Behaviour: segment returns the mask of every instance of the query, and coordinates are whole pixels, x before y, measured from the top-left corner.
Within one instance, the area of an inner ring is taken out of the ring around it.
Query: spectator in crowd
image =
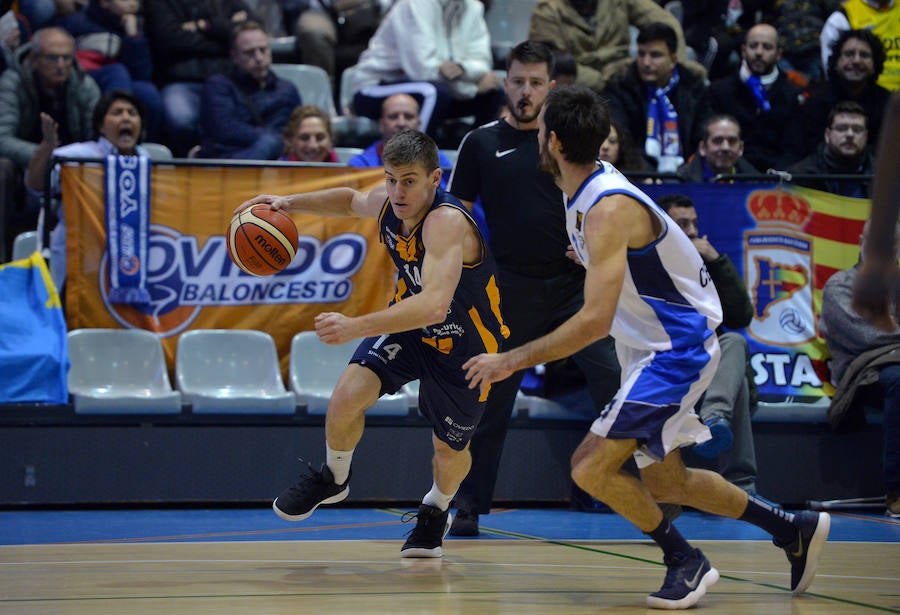
[[[8,246],[17,233],[36,228],[39,201],[26,197],[22,180],[23,173],[42,139],[41,113],[45,113],[58,123],[58,143],[63,144],[87,140],[92,136],[91,117],[100,95],[99,87],[75,62],[73,39],[65,30],[53,27],[36,31],[30,42],[16,50],[13,65],[0,76],[0,200],[6,205],[7,223],[5,230]]]
[[[702,123],[711,114],[705,82],[678,62],[676,54],[677,40],[675,30],[663,23],[653,23],[641,28],[637,37],[638,55],[628,67],[626,72],[610,83],[606,92],[613,115],[636,139],[646,158],[654,169],[662,173],[673,173],[692,154],[702,137]]]
[[[829,58],[834,48],[834,42],[838,39],[841,32],[845,30],[868,30],[881,40],[886,50],[896,49],[896,41],[900,33],[900,5],[893,0],[846,0],[827,19],[820,35],[820,44],[823,66],[829,66]],[[890,53],[886,58],[884,69],[878,77],[878,84],[892,92],[900,87],[900,54]]]
[[[26,175],[26,185],[35,195],[42,194],[47,188],[46,182],[50,163],[53,158],[103,158],[109,155],[148,155],[139,144],[143,129],[141,105],[134,94],[121,90],[114,90],[103,95],[93,112],[92,121],[97,140],[77,142],[62,146],[58,134],[59,125],[48,113],[40,113],[42,139],[29,163]],[[57,210],[58,222],[52,230],[50,237],[50,273],[56,288],[62,291],[66,275],[66,229],[62,206],[60,202],[61,190],[57,165],[50,177],[50,193],[54,200],[54,206]]]
[[[803,101],[801,88],[790,82],[777,65],[781,55],[777,31],[769,24],[758,24],[749,30],[741,47],[742,64],[735,73],[712,83],[709,89],[710,106],[714,112],[731,114],[739,121],[744,140],[743,155],[752,166],[764,171],[770,168],[783,169],[803,156],[799,146],[801,120],[800,108]]]
[[[832,426],[839,429],[851,429],[865,423],[864,407],[869,406],[883,410],[883,480],[886,491],[887,515],[900,520],[900,331],[895,320],[891,329],[878,328],[858,314],[851,305],[852,291],[864,258],[865,244],[872,228],[871,220],[866,222],[860,240],[860,262],[850,269],[837,272],[828,279],[823,289],[822,306],[819,328],[831,354],[830,368],[831,378],[836,390],[828,414]],[[900,224],[894,224],[894,244],[892,261],[895,265],[900,254]]]
[[[867,119],[864,109],[858,104],[853,102],[840,102],[834,106],[829,114],[823,140],[814,153],[798,162],[789,169],[790,173],[804,175],[852,175],[871,176],[874,171],[874,163],[872,154],[868,144]],[[869,198],[870,177],[855,179],[817,178],[795,178],[796,184],[848,197]]]
[[[88,0],[19,0],[19,9],[33,31],[54,25],[58,18],[64,17],[79,10],[85,6]]]
[[[748,374],[749,360],[749,349],[747,341],[741,333],[724,329],[737,330],[746,328],[753,319],[753,307],[742,277],[727,254],[720,253],[709,241],[706,235],[700,236],[698,215],[692,199],[683,195],[672,194],[659,197],[658,204],[685,233],[697,249],[714,284],[722,306],[723,320],[717,331],[721,352],[721,358],[712,380],[696,409],[701,420],[710,430],[713,438],[692,448],[695,453],[706,458],[718,458],[718,471],[726,479],[752,495],[756,495],[757,467],[751,422],[752,413],[755,409],[751,393],[751,378]]]
[[[11,8],[0,14],[0,73],[12,65],[14,52],[19,46],[27,41],[28,32],[27,27],[20,16],[15,9]],[[10,4],[7,2],[2,4],[5,5]]]
[[[103,93],[118,89],[134,92],[145,110],[145,130],[149,141],[162,142],[163,107],[160,92],[152,80],[153,67],[150,48],[139,16],[140,0],[90,0],[84,8],[63,18],[60,23],[76,40],[76,56],[80,65],[97,83]]]
[[[627,131],[617,120],[613,119],[610,124],[610,133],[602,145],[598,156],[600,160],[610,162],[619,170],[625,172],[642,172],[651,171],[650,165],[637,148],[631,136]]]
[[[558,47],[571,53],[574,57],[577,65],[576,82],[601,92],[613,77],[627,68],[630,61],[629,52],[630,39],[629,26],[641,27],[654,23],[663,23],[672,28],[676,37],[676,51],[678,59],[699,75],[705,77],[705,71],[701,65],[688,60],[685,43],[680,24],[674,15],[651,0],[539,0],[533,11],[530,24],[529,39],[553,42]]]
[[[825,80],[825,73],[821,57],[819,37],[827,17],[840,6],[841,0],[780,0],[774,3],[773,24],[779,32],[780,46],[782,50],[781,66],[786,70],[796,70],[808,84],[816,84]]]
[[[184,156],[200,141],[199,126],[203,82],[213,74],[228,72],[230,65],[230,43],[232,28],[238,23],[255,18],[242,0],[210,0],[204,3],[193,0],[145,0],[146,31],[152,52],[157,80],[162,86],[165,127],[168,135],[166,142],[176,156]]]
[[[278,160],[300,162],[322,162],[335,163],[339,161],[333,145],[333,134],[331,120],[327,113],[314,105],[303,105],[293,110],[286,124],[283,135],[283,154]]]
[[[303,5],[296,11],[291,11],[287,19],[296,22],[296,27],[289,25],[289,29],[296,32],[300,63],[322,67],[331,77],[334,92],[338,90],[340,76],[344,69],[355,64],[370,39],[376,31],[383,15],[393,5],[393,0],[311,0],[297,3]]]
[[[291,113],[302,104],[294,83],[278,77],[271,71],[272,57],[268,36],[259,23],[248,21],[235,26],[231,48],[232,69],[226,74],[211,75],[205,82],[201,99],[204,112],[201,121],[202,145],[197,157],[234,159],[277,160],[284,148],[283,132]]]
[[[883,71],[886,53],[881,41],[869,30],[844,30],[834,42],[834,49],[828,60],[828,79],[815,87],[803,107],[803,146],[804,156],[812,153],[820,142],[831,108],[840,101],[852,101],[861,105],[865,111],[869,124],[868,139],[873,148],[877,146],[881,128],[881,124],[891,93],[876,82]]]
[[[692,0],[681,3],[681,19],[687,45],[693,49],[698,59],[708,70],[709,80],[715,80],[725,77],[737,69],[740,62],[739,51],[746,32],[758,23],[771,21],[774,1],[770,0]]]
[[[382,103],[382,111],[378,125],[382,138],[373,143],[361,153],[354,156],[348,161],[348,166],[363,167],[370,167],[383,166],[382,154],[384,145],[393,135],[407,128],[419,130],[421,125],[419,113],[420,109],[418,102],[415,98],[407,94],[400,93],[386,97]],[[442,169],[451,169],[453,165],[443,152],[439,150],[439,161]],[[446,173],[441,176],[441,187],[446,188]]]
[[[374,119],[379,118],[381,101],[388,94],[404,91],[410,93],[409,82],[429,82],[434,92],[432,103],[434,107],[428,125],[422,129],[435,137],[446,119],[474,116],[476,125],[484,124],[496,118],[504,97],[497,77],[492,69],[493,60],[483,4],[478,0],[398,0],[382,21],[356,66],[351,87],[354,113]],[[399,84],[392,92],[379,87],[373,91],[366,88],[385,84]],[[456,147],[441,137],[438,141],[441,147]]]
[[[499,267],[498,283],[504,302],[504,315],[511,332],[504,348],[514,348],[548,331],[579,309],[583,300],[583,269],[566,256],[568,241],[566,232],[562,193],[549,174],[537,171],[539,156],[537,117],[552,86],[554,56],[546,44],[527,40],[515,46],[509,53],[504,84],[509,115],[472,131],[463,139],[448,189],[469,208],[480,198],[489,231],[490,246]],[[494,385],[483,418],[471,439],[472,469],[460,487],[456,501],[458,512],[451,531],[452,535],[477,535],[480,515],[489,513],[507,429],[524,370]],[[611,337],[593,343],[572,357],[579,369],[589,377],[591,399],[598,414],[612,396],[619,382],[619,369]]]
[[[704,134],[694,155],[676,171],[679,177],[687,181],[699,183],[713,181],[716,176],[730,174],[756,174],[760,172],[743,157],[744,145],[740,123],[732,115],[720,114],[711,117],[704,122]]]

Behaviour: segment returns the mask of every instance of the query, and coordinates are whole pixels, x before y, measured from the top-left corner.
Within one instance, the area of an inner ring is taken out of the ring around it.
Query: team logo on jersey
[[[802,196],[781,190],[759,190],[750,194],[748,201],[749,211],[759,224],[756,230],[745,231],[745,273],[754,308],[754,317],[748,329],[750,335],[761,342],[775,346],[793,346],[811,342],[816,337],[812,293],[812,238],[801,230],[810,215],[810,206]]]
[[[398,236],[397,241],[396,250],[399,256],[406,262],[414,262],[418,260],[419,254],[419,246],[416,235],[408,237]]]

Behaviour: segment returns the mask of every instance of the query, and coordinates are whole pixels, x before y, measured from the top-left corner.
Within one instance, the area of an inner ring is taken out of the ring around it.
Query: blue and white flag
[[[51,280],[45,261],[39,252],[34,252],[30,257],[0,265],[0,330],[0,403],[16,403],[35,402],[64,404],[68,402],[67,376],[69,365],[65,322],[59,296]]]
[[[147,263],[149,246],[150,190],[150,158],[143,156],[111,156],[106,157],[106,182],[105,197],[110,291],[109,300],[114,303],[146,304],[150,302],[150,295],[147,289]]]

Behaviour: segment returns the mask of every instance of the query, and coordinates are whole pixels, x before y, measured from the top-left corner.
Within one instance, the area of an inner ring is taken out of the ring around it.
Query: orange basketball
[[[256,276],[267,276],[285,269],[293,260],[299,243],[297,228],[291,217],[279,210],[273,210],[264,204],[258,204],[240,212],[232,218],[226,233],[228,253],[232,260],[241,270]]]

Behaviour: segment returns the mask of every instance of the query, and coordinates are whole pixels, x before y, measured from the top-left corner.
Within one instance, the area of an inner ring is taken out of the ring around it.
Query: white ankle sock
[[[340,451],[332,449],[326,442],[326,463],[334,476],[335,481],[338,485],[345,483],[349,475],[352,460],[353,450],[347,451]]]
[[[434,482],[431,490],[424,496],[423,501],[424,504],[436,507],[442,511],[447,510],[455,494],[445,494],[440,491]]]

